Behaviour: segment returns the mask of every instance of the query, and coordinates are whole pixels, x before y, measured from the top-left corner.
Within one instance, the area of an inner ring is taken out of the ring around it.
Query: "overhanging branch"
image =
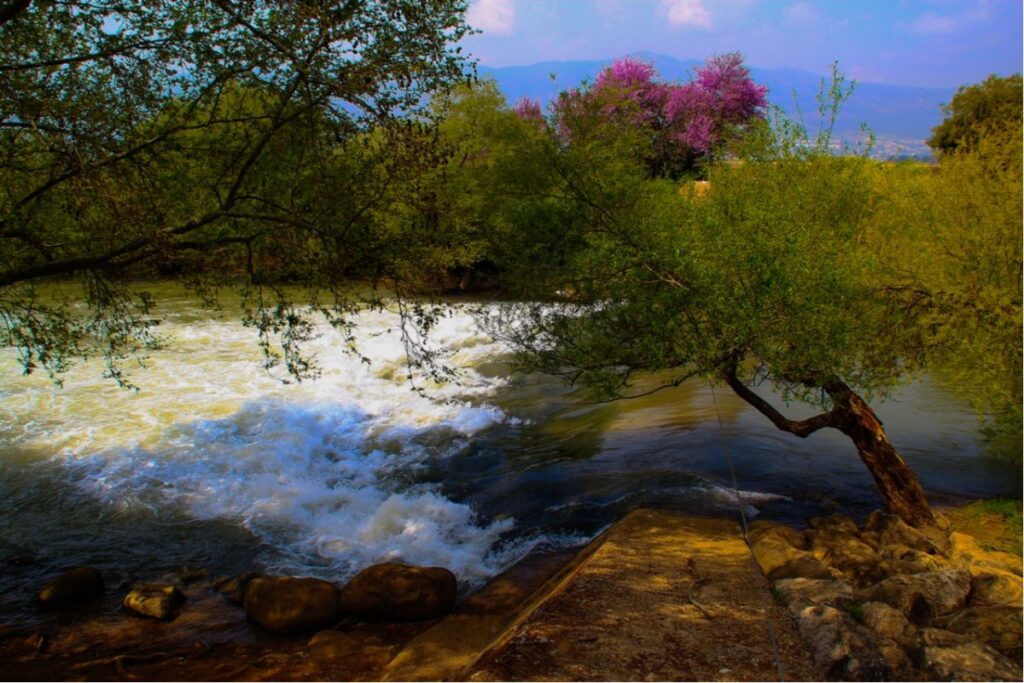
[[[787,418],[745,384],[737,377],[736,368],[732,367],[725,374],[725,380],[732,390],[745,401],[764,415],[779,429],[803,438],[823,428],[836,426],[836,417],[833,411],[820,414],[804,420],[792,420]]]

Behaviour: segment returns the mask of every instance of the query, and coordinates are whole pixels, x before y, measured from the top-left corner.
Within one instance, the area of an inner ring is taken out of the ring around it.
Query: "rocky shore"
[[[861,528],[845,515],[811,520],[810,528],[802,532],[773,523],[755,523],[750,530],[751,546],[763,573],[772,581],[773,597],[789,609],[817,664],[830,680],[1021,680],[1022,632],[1021,556],[984,548],[971,536],[955,531],[950,534],[950,548],[943,553],[932,542],[894,516],[874,512]]]
[[[736,521],[686,518],[654,511],[635,511],[574,556],[534,557],[473,594],[457,601],[457,580],[447,569],[387,563],[369,567],[341,586],[309,577],[266,576],[251,572],[231,577],[209,578],[201,570],[185,569],[159,581],[114,585],[102,572],[86,567],[72,568],[36,591],[38,609],[47,618],[32,626],[0,628],[0,659],[6,662],[3,678],[27,680],[583,680],[611,676],[625,680],[753,680],[777,678],[780,669],[788,680],[1021,680],[1021,559],[1019,548],[1006,552],[953,526],[948,549],[941,549],[894,517],[874,512],[861,527],[843,514],[812,520],[805,531],[764,521],[751,524],[748,546]]]

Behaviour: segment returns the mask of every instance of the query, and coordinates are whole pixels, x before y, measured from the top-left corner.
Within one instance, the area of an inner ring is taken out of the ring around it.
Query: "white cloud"
[[[783,11],[784,16],[788,23],[798,25],[808,25],[818,23],[821,18],[820,10],[814,5],[804,0],[801,0],[786,7]]]
[[[950,33],[956,29],[958,22],[956,17],[939,15],[929,12],[918,17],[912,24],[913,30],[920,33]]]
[[[480,29],[487,33],[504,34],[511,33],[515,23],[516,13],[513,0],[474,0],[466,15],[467,23],[474,28]]]
[[[712,24],[711,15],[709,11],[702,0],[661,0],[661,10],[667,17],[670,24],[674,26],[694,26],[710,30]]]
[[[970,8],[960,14],[946,15],[933,12],[926,12],[913,21],[911,25],[912,30],[919,33],[952,33],[969,25],[987,20],[990,16],[989,0],[978,0]]]

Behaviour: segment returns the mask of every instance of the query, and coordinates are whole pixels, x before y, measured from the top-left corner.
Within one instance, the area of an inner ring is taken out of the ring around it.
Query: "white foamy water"
[[[448,362],[463,369],[460,383],[431,387],[426,396],[413,392],[405,378],[405,352],[397,329],[399,316],[386,312],[360,315],[356,334],[359,350],[371,363],[342,352],[344,337],[326,326],[310,346],[323,370],[318,380],[284,385],[262,370],[253,332],[234,321],[191,321],[171,314],[158,329],[170,343],[130,376],[140,392],[117,389],[93,362],[73,369],[60,390],[43,377],[15,378],[14,354],[5,349],[1,358],[0,445],[23,458],[62,461],[75,485],[116,509],[148,508],[203,519],[224,519],[241,525],[277,551],[272,570],[316,574],[338,580],[371,563],[391,559],[449,567],[464,581],[473,585],[501,570],[527,550],[525,545],[502,546],[501,540],[515,527],[513,518],[484,524],[469,506],[444,498],[439,485],[422,481],[425,474],[465,447],[476,434],[510,419],[486,399],[501,382],[475,373],[473,365],[502,353],[496,344],[476,330],[471,315],[459,311],[443,319],[431,335],[437,345],[455,350]]]

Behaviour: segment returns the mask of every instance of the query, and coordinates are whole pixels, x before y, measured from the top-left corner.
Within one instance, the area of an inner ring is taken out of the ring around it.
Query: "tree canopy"
[[[333,293],[322,309],[334,323],[344,325],[348,304],[337,285],[359,268],[380,274],[389,270],[387,242],[368,237],[368,217],[394,179],[431,160],[429,141],[410,120],[430,95],[464,80],[467,66],[454,45],[467,31],[462,0],[283,2],[275,0],[200,0],[185,2],[128,2],[101,0],[94,2],[5,2],[0,31],[0,329],[4,341],[18,346],[26,372],[39,366],[57,374],[71,358],[94,351],[106,356],[110,374],[120,379],[117,359],[155,341],[147,320],[149,301],[121,289],[114,277],[151,262],[172,273],[176,261],[193,256],[211,263],[231,252],[245,270],[232,274],[249,284],[247,321],[257,328],[267,350],[273,335],[281,342],[289,372],[300,375],[308,368],[293,351],[308,329],[281,292],[264,292],[261,271],[285,255],[293,275]],[[81,318],[56,301],[41,302],[32,283],[50,275],[77,278],[92,313]]]
[[[927,143],[938,155],[959,151],[977,151],[980,140],[995,134],[1009,135],[1019,137],[1024,120],[1024,91],[1021,74],[1015,74],[1008,77],[990,76],[984,81],[978,84],[960,87],[950,103],[943,107],[944,120],[935,128]]]
[[[538,216],[501,235],[507,285],[535,304],[512,304],[486,318],[488,329],[512,343],[525,367],[547,371],[590,386],[606,397],[628,396],[637,373],[670,371],[669,386],[697,376],[728,386],[781,429],[803,438],[823,428],[836,428],[852,439],[891,510],[921,528],[937,528],[919,484],[890,441],[867,401],[928,370],[942,371],[957,354],[980,367],[1000,368],[1004,379],[977,369],[974,376],[1001,383],[991,394],[1020,397],[1020,163],[1014,176],[990,155],[966,157],[933,173],[917,166],[880,164],[863,156],[834,154],[828,125],[848,91],[840,78],[822,90],[822,133],[812,140],[799,123],[756,127],[737,150],[739,162],[710,165],[707,192],[651,177],[642,158],[628,148],[645,140],[618,135],[596,144],[559,144],[557,132],[523,145],[522,164],[533,172],[508,192],[518,197],[511,211]],[[790,419],[771,402],[781,399],[814,405],[822,412],[809,419]],[[993,343],[977,343],[971,335],[984,326]],[[969,193],[951,191],[954,183],[967,181]],[[981,215],[992,232],[976,232]]]
[[[562,92],[552,105],[552,122],[563,142],[568,144],[627,135],[640,141],[637,146],[651,175],[676,177],[695,170],[698,163],[710,159],[752,122],[763,118],[767,107],[766,88],[753,82],[738,52],[711,57],[696,70],[693,79],[685,84],[661,81],[653,64],[630,57],[617,60],[599,74],[593,83]],[[517,110],[526,118],[540,119],[540,105],[528,100],[518,103]]]

